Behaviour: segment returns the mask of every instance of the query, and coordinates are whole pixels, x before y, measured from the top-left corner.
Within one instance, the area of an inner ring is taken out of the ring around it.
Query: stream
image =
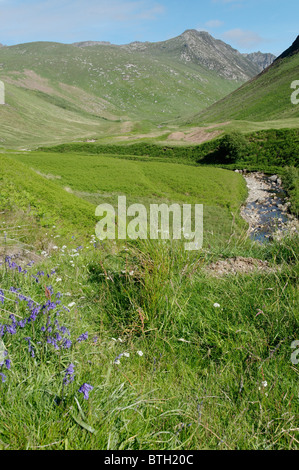
[[[251,239],[263,243],[276,238],[281,238],[287,232],[298,232],[298,222],[297,218],[288,212],[290,204],[282,187],[282,183],[279,177],[275,175],[270,177],[260,173],[246,173],[246,171],[236,170],[236,172],[243,174],[247,184],[249,194],[245,205],[241,211],[241,216],[249,223],[249,228],[248,232]]]

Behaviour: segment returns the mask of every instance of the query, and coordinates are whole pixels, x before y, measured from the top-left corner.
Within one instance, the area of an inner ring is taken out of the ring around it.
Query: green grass
[[[243,166],[283,174],[285,186],[294,200],[298,199],[298,171],[294,168],[285,170],[279,156],[296,156],[292,149],[297,133],[289,130],[265,132],[266,123],[241,123],[242,131],[264,131],[247,135],[252,152],[247,160],[227,165],[227,169],[198,165],[217,149],[218,139],[200,146],[152,145],[149,141],[134,145],[106,145],[116,141],[111,132],[121,133],[121,123],[107,121],[107,116],[88,113],[81,102],[76,104],[70,97],[26,91],[10,84],[10,108],[2,108],[2,146],[45,145],[96,135],[102,139],[102,145],[72,144],[31,152],[6,152],[0,153],[0,346],[6,348],[12,367],[0,367],[7,380],[0,380],[0,449],[22,449],[197,450],[201,449],[266,450],[298,449],[298,366],[291,361],[291,343],[298,339],[298,236],[260,246],[245,238],[246,224],[239,218],[239,209],[246,196],[245,184],[241,176],[229,170]],[[119,194],[127,195],[128,204],[139,201],[147,206],[153,202],[204,203],[204,248],[198,252],[185,252],[181,241],[98,242],[93,235],[96,221],[94,211],[97,204],[107,202],[115,205]],[[252,257],[267,261],[272,269],[268,271],[214,277],[204,269],[209,263],[237,256]],[[35,319],[12,335],[1,326],[26,318],[33,312],[27,298],[44,307]],[[60,325],[69,329],[72,347],[57,349],[47,341],[57,333],[63,336]],[[72,363],[75,367],[74,382],[63,386],[66,368]],[[94,386],[86,401],[78,389],[84,382]],[[28,45],[35,60],[40,61],[40,49]],[[19,257],[4,263],[4,256],[17,253]],[[143,121],[144,129],[136,128],[130,133],[153,129]],[[85,331],[89,334],[86,341],[76,342]],[[28,347],[28,336],[35,351],[33,358]],[[287,127],[296,127],[296,119],[291,117]],[[19,65],[19,54],[16,48],[14,63]],[[286,121],[280,120],[275,125],[286,128]],[[15,137],[16,122],[21,132]],[[52,305],[45,287],[50,288]],[[52,332],[44,330],[51,322]],[[51,124],[40,128],[40,122]],[[32,258],[36,264],[27,266]]]
[[[216,155],[219,149],[220,137],[218,137],[199,145],[172,145],[168,143],[150,142],[129,143],[125,144],[81,143],[73,143],[63,144],[52,147],[44,147],[39,150],[47,152],[56,152],[61,154],[74,152],[77,153],[90,155],[107,154],[124,157],[126,159],[130,159],[134,156],[147,160],[154,159],[158,161],[188,163],[209,163],[213,164],[226,163],[225,159],[220,155]],[[236,162],[254,165],[273,166],[281,167],[285,165],[298,165],[298,129],[296,128],[281,128],[265,129],[243,134],[247,142],[246,154],[240,158],[236,159]],[[241,132],[236,129],[239,134]]]
[[[291,95],[294,91],[291,87],[291,83],[298,79],[299,53],[284,59],[275,63],[263,73],[249,81],[231,94],[194,117],[189,120],[193,124],[197,123],[222,122],[229,120],[254,121],[266,121],[280,119],[298,119],[299,113],[298,105],[291,104]]]
[[[291,345],[298,331],[298,302],[296,284],[296,241],[285,241],[283,245],[254,250],[275,264],[279,263],[282,270],[272,274],[254,274],[217,279],[209,277],[201,268],[210,260],[202,253],[190,258],[178,246],[158,245],[146,243],[127,245],[126,249],[113,255],[110,250],[94,249],[92,244],[85,245],[76,258],[71,257],[79,240],[68,242],[66,250],[29,269],[29,276],[9,269],[0,271],[1,288],[8,299],[1,306],[1,321],[9,324],[9,311],[23,318],[27,316],[26,301],[14,302],[16,295],[8,291],[12,285],[42,305],[46,302],[42,275],[38,284],[30,275],[42,269],[48,274],[54,266],[57,272],[46,281],[53,286],[52,301],[57,292],[63,290],[62,305],[76,304],[67,311],[58,306],[48,316],[42,315],[12,336],[5,333],[2,339],[7,348],[11,364],[11,370],[2,369],[7,378],[5,383],[0,383],[0,445],[2,449],[107,449],[111,450],[284,449],[297,449],[298,383],[298,369],[291,361]],[[73,345],[71,349],[55,350],[46,340],[48,334],[39,331],[49,317],[54,330],[56,310],[60,310],[59,324],[69,328]],[[75,365],[75,380],[69,386],[62,387],[65,371],[71,362]],[[87,402],[78,391],[83,382],[94,387]],[[25,338],[30,336],[36,357],[31,357]],[[76,338],[87,331],[89,340],[76,344]],[[115,358],[125,352],[129,354],[120,358],[120,365],[114,364]],[[216,301],[221,308],[213,307]]]
[[[84,48],[54,43],[31,43],[22,45],[0,48],[0,62],[6,66],[1,70],[1,80],[5,83],[6,105],[0,108],[0,145],[6,148],[33,148],[39,145],[125,134],[134,136],[136,132],[159,131],[156,126],[163,121],[177,119],[204,108],[237,88],[242,82],[226,79],[198,64],[185,64],[170,54],[144,54],[110,46],[101,46]]]
[[[11,325],[13,313],[17,322],[28,317],[32,309],[28,297],[43,308],[36,318],[12,335],[6,330],[1,337],[11,363],[10,370],[3,366],[1,372],[7,376],[4,383],[0,378],[0,449],[106,449],[113,450],[298,449],[298,367],[291,362],[291,343],[298,338],[298,238],[292,238],[261,246],[245,239],[228,218],[232,209],[237,213],[246,193],[241,176],[228,170],[142,160],[132,161],[106,155],[45,152],[12,153],[0,155],[0,255],[21,253],[16,265],[0,263],[0,324]],[[96,242],[93,237],[95,204],[101,200],[113,202],[118,193],[128,192],[128,200],[202,202],[213,209],[205,233],[209,246],[198,252],[185,252],[181,241]],[[204,267],[217,260],[241,255],[266,260],[273,271],[213,278]],[[72,347],[57,349],[46,339],[57,334],[68,338],[61,325],[69,329]],[[63,387],[66,368],[73,362],[75,368],[74,381]],[[85,401],[79,389],[84,382],[94,387]],[[219,240],[207,233],[214,226],[219,232]],[[78,343],[76,339],[86,331],[89,339]],[[33,358],[28,348],[28,336],[35,351]],[[51,287],[51,305],[45,286]],[[27,266],[29,260],[35,258],[35,265]],[[41,331],[50,324],[53,331]],[[73,193],[63,190],[67,185]],[[293,175],[288,176],[292,186]]]
[[[93,157],[104,158],[101,154],[107,155],[110,159],[115,157],[117,166],[124,169],[125,180],[127,176],[127,169],[133,170],[137,163],[139,168],[158,165],[165,163],[172,164],[168,169],[172,172],[173,168],[181,168],[173,165],[173,162],[190,166],[201,166],[201,171],[206,172],[208,168],[204,168],[200,165],[212,165],[231,170],[240,169],[246,169],[250,171],[260,171],[270,174],[278,173],[285,181],[286,167],[298,167],[299,140],[297,128],[272,128],[244,134],[243,140],[246,144],[246,151],[241,155],[236,155],[232,162],[220,150],[221,137],[212,140],[200,145],[190,145],[186,146],[144,142],[122,145],[97,143],[93,144],[79,143],[64,144],[49,148],[39,149],[45,152],[58,152],[59,157],[52,156],[53,160],[52,167],[49,163],[47,158],[42,159],[45,170],[50,172],[57,167],[56,163],[64,160],[66,154],[76,152],[78,158],[87,162],[93,161]],[[298,177],[292,181],[292,187],[285,186],[292,203],[292,210],[296,215],[298,211]],[[39,153],[28,157],[24,155],[17,157],[28,162],[32,161],[33,166],[40,160]],[[193,170],[185,168],[183,173],[189,178]],[[168,185],[168,176],[162,185]],[[168,168],[162,165],[158,168]],[[218,197],[222,197],[217,190]],[[67,161],[70,165],[70,156]],[[120,164],[120,157],[123,161]]]
[[[91,230],[96,220],[94,214],[94,206],[89,203],[69,194],[54,183],[46,180],[25,165],[6,156],[0,155],[1,172],[0,177],[0,204],[3,210],[8,211],[13,210],[17,208],[25,213],[33,215],[41,225],[46,227],[59,223],[63,232],[68,233],[73,230],[78,231],[78,227],[82,227],[82,231]]]
[[[246,186],[241,176],[230,171],[205,167],[196,168],[180,164],[151,161],[132,161],[104,155],[84,155],[72,153],[67,154],[38,152],[31,152],[24,154],[10,154],[10,157],[39,172],[52,184],[67,189],[75,195],[88,201],[96,206],[102,203],[109,203],[117,207],[117,199],[119,195],[127,195],[127,205],[137,202],[141,203],[148,207],[150,203],[168,203],[172,202],[204,205],[204,222],[207,235],[206,243],[215,237],[221,240],[228,239],[231,234],[233,218],[240,230],[244,225],[238,214],[240,205],[246,196]]]

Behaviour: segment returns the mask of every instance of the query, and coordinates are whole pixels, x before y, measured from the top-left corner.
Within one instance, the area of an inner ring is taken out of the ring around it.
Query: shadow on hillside
[[[223,164],[224,162],[222,153],[218,150],[220,149],[217,149],[213,151],[198,159],[197,159],[196,163],[201,164],[208,165]]]

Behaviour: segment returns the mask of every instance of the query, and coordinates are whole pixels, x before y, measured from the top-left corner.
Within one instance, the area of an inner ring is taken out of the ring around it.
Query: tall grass
[[[67,246],[41,263],[20,269],[1,265],[0,283],[5,299],[0,305],[1,324],[11,324],[11,313],[19,321],[28,315],[27,300],[17,300],[21,294],[44,306],[49,300],[45,284],[49,288],[53,303],[59,291],[61,303],[12,335],[5,331],[2,339],[12,366],[1,371],[8,377],[0,386],[0,444],[3,449],[207,449],[296,449],[298,442],[298,402],[297,397],[298,369],[291,361],[291,344],[298,332],[298,295],[296,287],[296,276],[298,247],[296,239],[286,239],[279,245],[255,246],[247,252],[266,258],[276,270],[268,273],[256,273],[219,278],[211,277],[203,268],[218,254],[211,252],[187,253],[179,243],[136,242],[117,247],[103,244],[94,245],[94,239],[78,248],[79,239],[66,242]],[[40,331],[47,324],[49,317],[53,328],[57,328],[57,321],[69,330],[73,347],[57,349],[45,339],[56,333]],[[75,367],[74,381],[63,387],[66,369],[72,362]],[[85,382],[93,386],[88,400],[84,400],[79,388]],[[226,256],[235,254],[237,248],[228,244]],[[89,337],[84,341],[76,341],[86,331]],[[31,354],[27,337],[31,338],[34,358]],[[11,286],[20,289],[17,293],[11,291]]]

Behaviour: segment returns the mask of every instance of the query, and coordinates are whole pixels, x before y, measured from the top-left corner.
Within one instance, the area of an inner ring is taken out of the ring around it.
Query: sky
[[[108,41],[114,44],[127,44],[134,41],[163,41],[180,35],[187,29],[196,29],[200,31],[207,31],[214,37],[222,40],[244,53],[257,51],[268,52],[279,55],[292,44],[298,35],[299,13],[299,0],[123,0],[0,0],[0,44],[11,45],[36,41],[51,41],[68,43],[91,40],[96,41]]]

